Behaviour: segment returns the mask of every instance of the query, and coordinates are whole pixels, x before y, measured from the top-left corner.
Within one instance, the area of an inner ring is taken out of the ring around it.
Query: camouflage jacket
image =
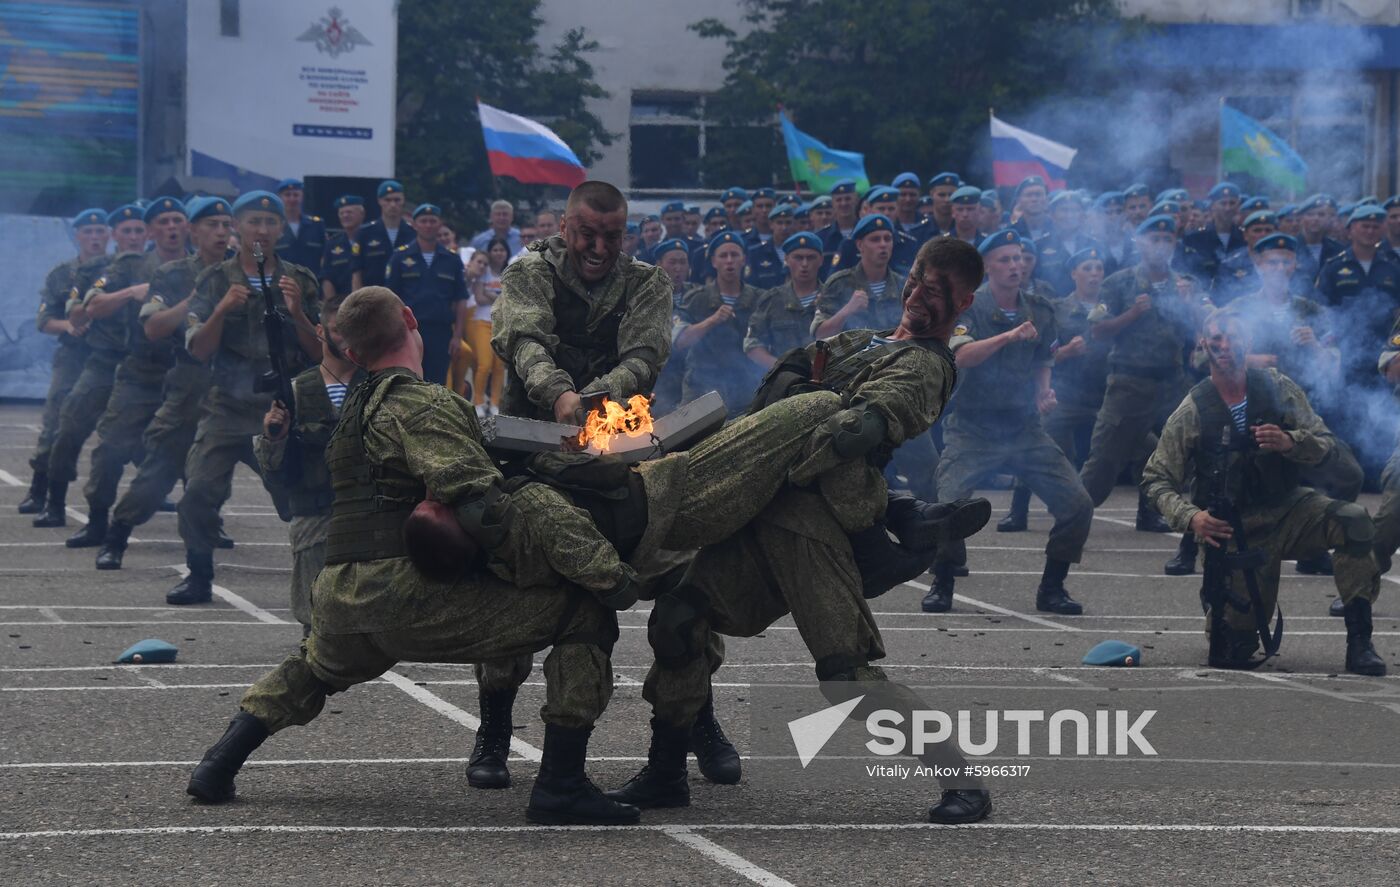
[[[776,357],[793,348],[807,345],[812,342],[812,322],[815,316],[816,302],[804,307],[789,281],[764,293],[750,318],[743,346],[745,353],[759,347],[767,349],[769,353]]]
[[[868,308],[846,319],[846,329],[889,329],[898,325],[902,319],[903,309],[902,295],[904,279],[891,268],[886,270],[884,291],[878,298],[872,293],[863,269],[859,264],[854,267],[832,274],[823,285],[811,327],[814,335],[819,326],[842,309],[857,290],[865,290],[870,297]]]
[[[100,294],[119,291],[146,282],[159,263],[154,253],[126,252],[114,256],[101,273],[81,295],[81,303],[87,307]],[[129,301],[114,313],[103,318],[91,320],[86,338],[90,346],[96,349],[111,351],[128,351],[132,345],[131,335],[138,307]]]
[[[42,332],[46,323],[51,320],[65,320],[67,316],[67,305],[71,293],[75,287],[81,261],[76,257],[59,264],[51,269],[46,276],[40,295],[40,302],[36,318],[36,327]],[[60,345],[76,347],[81,341],[65,332],[58,336]]]
[[[138,311],[138,321],[143,325],[152,316],[179,303],[192,295],[201,277],[220,263],[205,266],[197,255],[193,255],[161,266],[151,278],[148,298]],[[153,346],[167,349],[174,355],[187,360],[191,359],[185,350],[183,337],[173,334],[161,342],[152,342]]]
[[[1028,321],[1035,325],[1038,336],[1026,342],[1010,342],[976,366],[962,370],[951,422],[974,422],[985,429],[1010,432],[1038,422],[1036,401],[1038,372],[1054,365],[1052,346],[1057,337],[1054,307],[1045,299],[1019,291],[1014,315],[1001,309],[985,284],[978,289],[971,305],[958,319],[948,347],[955,353],[969,343],[1002,335]]]
[[[569,262],[563,238],[556,236],[530,244],[526,255],[508,266],[501,277],[501,294],[492,313],[492,348],[520,380],[529,403],[552,417],[553,403],[566,391],[606,392],[610,399],[622,401],[636,393],[649,393],[670,352],[672,287],[664,271],[621,254],[607,278],[589,288]],[[597,342],[599,351],[616,356],[616,362],[594,379],[573,379],[555,360],[562,338],[556,333],[554,309],[556,278],[561,287],[582,299],[588,306],[588,333],[616,324],[616,342]]]
[[[1212,305],[1203,296],[1188,302],[1179,294],[1176,273],[1170,273],[1167,281],[1153,285],[1140,266],[1117,272],[1103,282],[1099,305],[1088,315],[1091,326],[1122,314],[1132,307],[1138,295],[1146,294],[1152,297],[1154,306],[1113,336],[1108,358],[1111,374],[1118,366],[1142,370],[1180,371],[1183,364],[1183,353],[1196,339],[1199,325]]]

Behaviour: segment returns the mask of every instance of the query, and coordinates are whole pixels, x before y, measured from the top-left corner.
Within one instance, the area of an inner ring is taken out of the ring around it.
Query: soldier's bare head
[[[971,305],[976,289],[981,283],[984,272],[982,256],[970,243],[954,238],[942,237],[930,240],[920,248],[904,290],[904,311],[900,326],[916,337],[948,340],[957,317]]]
[[[350,359],[359,366],[371,371],[392,366],[406,366],[413,368],[421,364],[422,344],[417,332],[417,321],[412,312],[393,291],[385,287],[371,286],[357,290],[346,297],[336,314],[336,326]]]
[[[621,251],[626,227],[628,205],[625,196],[613,185],[600,181],[586,181],[577,186],[571,193],[567,203],[561,231],[565,241],[570,262],[585,283],[599,282],[611,272]]]

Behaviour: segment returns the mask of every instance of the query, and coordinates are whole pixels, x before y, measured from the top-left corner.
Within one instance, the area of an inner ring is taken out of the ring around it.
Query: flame
[[[614,437],[620,434],[629,437],[637,437],[651,434],[654,428],[649,399],[644,395],[637,394],[628,399],[626,410],[619,404],[607,399],[602,400],[602,410],[590,411],[577,438],[577,444],[581,447],[593,446],[600,452],[607,452]]]

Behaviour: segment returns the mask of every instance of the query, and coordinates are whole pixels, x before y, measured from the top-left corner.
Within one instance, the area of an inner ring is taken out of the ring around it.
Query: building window
[[[220,31],[222,37],[240,37],[240,0],[220,0]]]
[[[633,93],[630,120],[630,185],[638,189],[685,190],[722,187],[741,181],[751,185],[765,183],[771,178],[773,145],[777,133],[772,125],[735,126],[721,125],[707,118],[706,96],[684,93],[638,91]]]

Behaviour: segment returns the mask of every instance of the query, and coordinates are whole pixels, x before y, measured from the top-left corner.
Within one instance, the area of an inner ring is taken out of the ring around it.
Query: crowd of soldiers
[[[473,406],[443,384],[470,323],[462,261],[436,204],[407,209],[399,182],[379,185],[380,218],[366,224],[360,198],[338,198],[339,232],[302,210],[302,183],[288,179],[270,191],[86,210],[72,221],[79,255],[48,274],[37,324],[60,339],[25,511],[38,527],[64,527],[80,450],[95,429],[86,524],[67,545],[98,548],[97,569],[119,569],[131,536],[184,480],[177,516],[188,569],[166,601],[182,606],[211,600],[215,549],[232,545],[218,520],[239,461],[258,473],[291,530],[293,614],[305,628],[302,648],[249,691],[228,731],[195,771],[188,791],[206,802],[228,800],[240,764],[274,731],[315,718],[326,698],[410,658],[475,663],[482,720],[466,773],[473,787],[506,787],[514,697],[546,646],[545,756],[528,811],[537,822],[635,822],[638,808],[687,805],[686,754],[712,782],[738,782],[739,758],[716,717],[708,679],[723,661],[722,635],[756,636],[784,614],[797,620],[827,694],[870,697],[852,713],[918,707],[918,698],[871,665],[884,651],[865,599],[931,571],[924,612],[949,611],[956,578],[969,572],[964,540],[986,524],[990,508],[972,492],[1003,477],[1017,486],[1000,532],[1025,530],[1032,493],[1054,516],[1035,608],[1067,617],[1084,612],[1064,586],[1100,506],[1125,473],[1140,485],[1136,529],[1184,534],[1167,573],[1195,572],[1198,540],[1219,549],[1237,532],[1272,558],[1226,606],[1233,635],[1215,665],[1247,667],[1275,605],[1280,559],[1335,576],[1350,672],[1385,673],[1371,642],[1370,608],[1400,537],[1397,456],[1380,476],[1385,497],[1375,520],[1354,501],[1390,443],[1375,440],[1394,405],[1368,397],[1399,381],[1400,199],[1341,207],[1325,194],[1279,210],[1222,182],[1198,205],[1183,191],[1050,192],[1037,176],[1020,183],[1008,203],[945,172],[924,183],[908,172],[859,196],[853,181],[807,202],[769,189],[727,189],[709,212],[674,201],[634,224],[618,189],[590,181],[522,234],[507,203],[472,245],[506,241],[512,252],[491,317],[490,348],[506,370],[501,413],[579,425],[594,399],[650,395],[658,415],[715,390],[730,422],[693,449],[621,470],[582,457],[515,459],[487,450]],[[654,712],[647,767],[623,787],[603,795],[582,775],[589,731],[608,700],[616,614],[641,599],[654,600],[648,635],[656,659],[643,691]],[[1201,501],[1202,471],[1218,445],[1236,473],[1243,524],[1222,521]],[[990,795],[978,784],[948,784],[931,820],[967,823],[990,812]],[[924,759],[944,764],[957,750],[936,746]],[[119,480],[128,462],[137,473],[118,502]]]

